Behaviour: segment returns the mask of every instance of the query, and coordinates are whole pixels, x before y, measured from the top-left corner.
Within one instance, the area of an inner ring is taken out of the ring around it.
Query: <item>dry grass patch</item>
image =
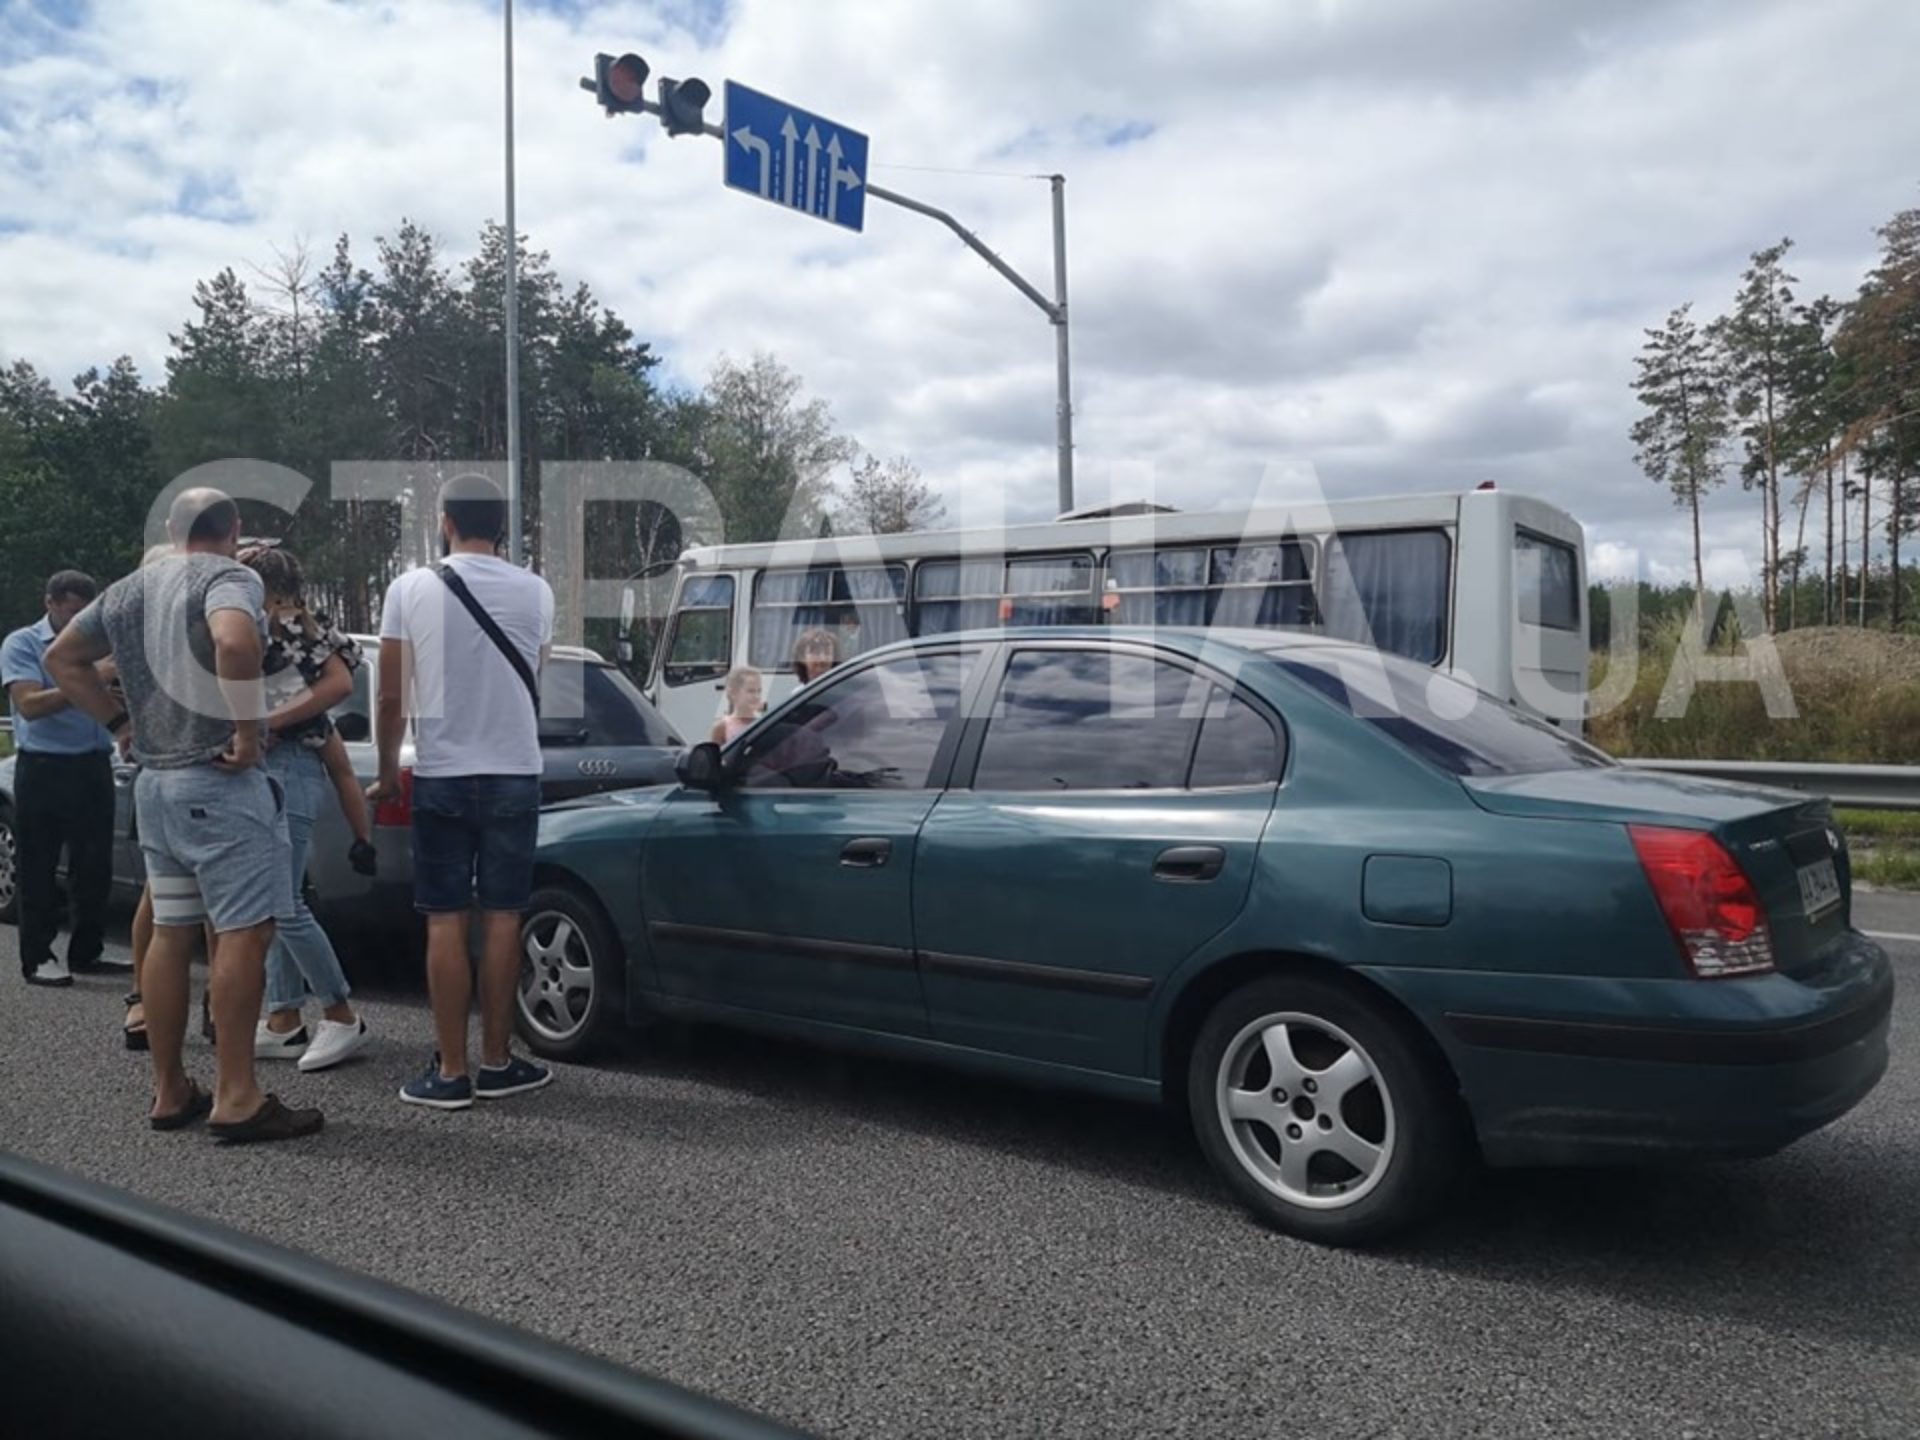
[[[1590,737],[1609,752],[1623,757],[1901,764],[1920,763],[1920,637],[1842,627],[1802,629],[1777,637],[1774,642],[1796,715],[1776,719],[1768,714],[1762,687],[1752,682],[1699,681],[1683,714],[1666,719],[1657,713],[1682,634],[1680,624],[1665,625],[1640,652],[1635,682],[1623,703],[1590,720]],[[1607,656],[1595,655],[1590,679],[1597,692],[1606,678]]]

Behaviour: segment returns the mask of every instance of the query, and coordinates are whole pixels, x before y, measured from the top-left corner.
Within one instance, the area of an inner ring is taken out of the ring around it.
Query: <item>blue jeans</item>
[[[540,803],[540,776],[421,777],[416,773],[413,780],[411,842],[416,910],[427,914],[465,911],[473,907],[496,912],[524,911],[531,897]]]
[[[299,1009],[308,990],[325,1008],[344,1003],[351,990],[332,944],[303,899],[304,873],[313,827],[323,805],[332,802],[332,790],[319,753],[296,743],[280,743],[267,752],[265,767],[284,787],[291,856],[292,908],[279,922],[266,961],[266,996],[269,1012]]]

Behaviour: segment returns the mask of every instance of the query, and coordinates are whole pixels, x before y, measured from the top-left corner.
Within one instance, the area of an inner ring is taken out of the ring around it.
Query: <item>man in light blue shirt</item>
[[[64,569],[47,581],[44,619],[9,634],[0,648],[0,680],[7,692],[13,721],[20,961],[28,984],[69,987],[73,971],[95,968],[103,955],[105,910],[111,883],[114,788],[111,763],[113,735],[97,721],[71,706],[43,666],[45,654],[54,639],[98,594],[94,580],[82,572]],[[71,930],[65,962],[54,958],[53,944],[59,928],[57,874],[62,849],[68,853]]]

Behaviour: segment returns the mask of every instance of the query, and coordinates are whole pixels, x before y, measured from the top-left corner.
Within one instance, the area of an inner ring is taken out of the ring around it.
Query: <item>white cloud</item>
[[[1053,332],[1039,311],[938,224],[870,199],[864,235],[852,235],[723,189],[719,145],[665,136],[650,118],[605,119],[577,84],[597,50],[645,53],[658,73],[737,79],[870,133],[875,181],[947,210],[1043,291],[1052,284],[1048,173],[1066,174],[1078,504],[1097,503],[1116,469],[1151,465],[1162,500],[1192,508],[1247,502],[1265,463],[1310,464],[1332,496],[1466,487],[1487,478],[1564,504],[1587,524],[1594,565],[1675,579],[1692,571],[1688,519],[1633,467],[1629,384],[1643,331],[1684,300],[1711,314],[1731,296],[1750,251],[1792,234],[1803,291],[1849,294],[1875,252],[1874,226],[1919,199],[1920,110],[1909,96],[1920,9],[1865,0],[1560,7],[1529,0],[1387,0],[1365,5],[981,0],[962,6],[874,6],[852,0],[518,4],[515,24],[518,223],[567,279],[585,280],[692,384],[722,355],[772,351],[869,450],[913,457],[950,509],[1039,519],[1055,510]],[[343,232],[363,265],[407,217],[437,235],[456,264],[504,211],[499,6],[468,0],[375,3],[105,0],[63,29],[72,6],[13,4],[0,48],[0,362],[25,357],[57,381],[127,351],[155,382],[200,278],[261,263],[303,238],[323,257]],[[1759,554],[1758,500],[1735,485],[1707,502],[1706,541]],[[93,77],[131,67],[141,83],[100,89]]]

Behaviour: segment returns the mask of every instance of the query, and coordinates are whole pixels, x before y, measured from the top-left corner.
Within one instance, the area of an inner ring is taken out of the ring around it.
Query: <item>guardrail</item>
[[[1761,761],[1735,761],[1622,758],[1621,763],[1632,767],[1790,789],[1829,797],[1836,806],[1872,810],[1920,811],[1920,766]],[[11,734],[11,717],[0,714],[0,734]]]
[[[1733,761],[1623,758],[1621,763],[1640,768],[1790,789],[1828,797],[1837,806],[1873,810],[1920,811],[1920,766],[1760,761]]]

